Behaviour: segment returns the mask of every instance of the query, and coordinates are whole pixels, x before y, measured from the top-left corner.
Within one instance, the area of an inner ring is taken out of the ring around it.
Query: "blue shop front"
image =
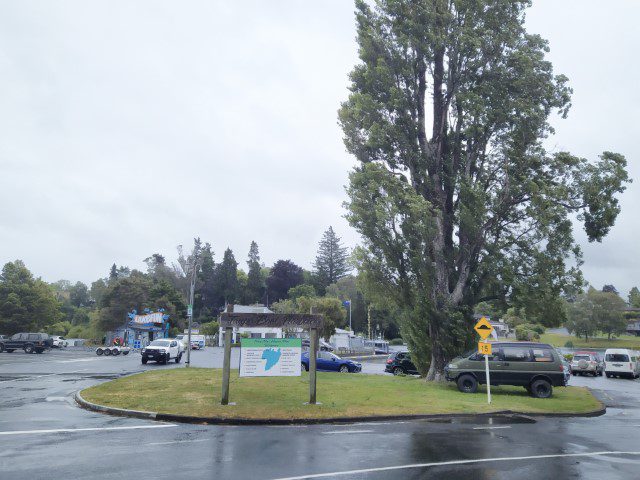
[[[146,346],[153,340],[163,338],[168,338],[170,325],[168,321],[170,316],[164,313],[163,309],[153,312],[149,309],[145,309],[142,314],[138,314],[135,309],[127,315],[128,319],[126,325],[109,333],[107,337],[107,344],[111,345],[115,342],[134,348],[142,348]]]

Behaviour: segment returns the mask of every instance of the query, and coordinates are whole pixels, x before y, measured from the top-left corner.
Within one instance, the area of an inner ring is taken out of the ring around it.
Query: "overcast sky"
[[[178,244],[190,245],[195,235],[212,244],[218,261],[228,246],[244,268],[250,241],[255,240],[266,265],[284,257],[310,269],[322,233],[330,224],[350,247],[359,240],[343,218],[344,185],[354,161],[345,151],[335,112],[347,95],[347,74],[357,60],[352,1],[303,2],[296,0],[258,1],[58,1],[2,0],[0,10],[0,263],[22,258],[35,274],[50,282],[60,279],[89,282],[107,274],[111,263],[142,269],[144,258],[157,251],[173,262]],[[574,89],[573,106],[568,119],[555,122],[557,133],[548,146],[590,158],[607,149],[626,154],[633,179],[640,174],[638,65],[640,2],[632,0],[610,2],[579,0],[537,0],[528,15],[528,29],[549,39],[555,72],[567,74]],[[636,182],[622,195],[622,214],[603,244],[587,244],[583,233],[577,232],[585,251],[584,276],[597,287],[611,282],[624,294],[640,281],[638,254],[640,185]]]

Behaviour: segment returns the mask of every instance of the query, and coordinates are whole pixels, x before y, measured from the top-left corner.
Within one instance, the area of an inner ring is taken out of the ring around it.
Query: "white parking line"
[[[509,426],[484,426],[482,427],[475,427],[472,429],[477,430],[484,430],[503,429],[509,429],[513,427]]]
[[[630,452],[622,451],[598,451],[600,452],[564,454],[556,454],[514,457],[500,457],[479,459],[461,460],[415,464],[410,464],[395,466],[342,471],[326,473],[313,474],[290,477],[280,477],[272,480],[302,480],[360,474],[405,469],[425,468],[432,467],[454,465],[461,465],[479,463],[532,460],[574,457],[591,457],[611,455],[617,455],[640,456],[640,451],[634,451]]]
[[[321,432],[321,434],[350,434],[369,433],[374,432],[374,430],[338,430],[334,431],[329,431]]]
[[[193,443],[206,442],[210,440],[208,439],[200,439],[198,440],[185,440],[179,441],[161,442],[149,443],[146,445],[154,445],[152,446],[161,445],[184,444],[189,443]]]
[[[83,428],[67,429],[36,430],[14,431],[0,431],[0,435],[12,435],[35,434],[62,433],[73,432],[96,431],[103,431],[126,430],[141,429],[164,428],[175,427],[178,425],[170,424],[160,424],[156,425],[140,425],[134,426],[112,427]]]

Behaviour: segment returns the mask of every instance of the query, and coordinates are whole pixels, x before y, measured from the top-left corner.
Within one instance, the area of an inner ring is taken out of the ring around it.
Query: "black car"
[[[46,350],[51,348],[53,343],[51,337],[45,333],[18,333],[8,338],[0,340],[0,352],[6,351],[6,352],[11,353],[18,349],[22,349],[26,353],[37,353],[39,354]]]
[[[393,373],[394,375],[407,374],[419,374],[418,370],[412,362],[409,352],[394,352],[389,355],[386,362],[385,371],[389,373]]]

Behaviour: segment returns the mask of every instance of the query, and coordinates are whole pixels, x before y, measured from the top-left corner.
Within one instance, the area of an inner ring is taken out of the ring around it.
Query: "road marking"
[[[335,431],[329,431],[321,432],[321,434],[349,434],[366,433],[370,433],[375,431],[373,430],[337,430]]]
[[[512,457],[500,457],[479,459],[461,460],[415,464],[409,464],[396,466],[372,468],[305,475],[290,477],[280,477],[272,480],[301,480],[349,475],[406,469],[424,468],[442,466],[497,462],[547,459],[573,457],[585,457],[615,455],[621,455],[640,456],[640,451],[598,451],[600,452],[564,454],[555,454],[528,456]]]
[[[481,427],[475,427],[472,429],[477,430],[483,430],[502,429],[509,429],[513,427],[509,426],[489,426],[483,427],[485,426]]]
[[[34,434],[61,433],[72,432],[95,431],[105,431],[124,430],[143,429],[162,428],[175,427],[178,425],[170,424],[161,424],[157,425],[140,425],[134,426],[112,427],[83,428],[67,429],[36,430],[14,431],[0,431],[0,435],[11,435]]]
[[[101,360],[98,356],[93,358],[84,358],[68,360],[61,360],[54,362],[56,363],[67,364],[65,363],[85,362],[90,362],[94,361]]]
[[[154,445],[152,446],[161,445],[179,444],[190,443],[195,443],[211,441],[208,439],[200,439],[198,440],[185,440],[179,441],[161,442],[149,443],[146,445]]]

